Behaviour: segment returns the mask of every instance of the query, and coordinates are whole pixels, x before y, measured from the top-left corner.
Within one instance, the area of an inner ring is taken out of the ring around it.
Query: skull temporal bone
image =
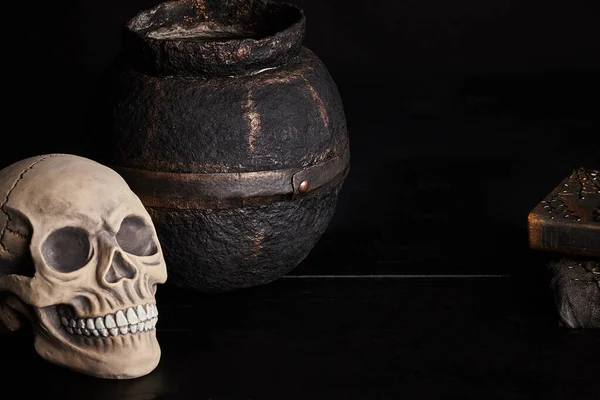
[[[36,351],[48,361],[86,374],[105,378],[124,379],[146,375],[158,365],[161,353],[154,328],[158,314],[155,304],[156,285],[166,282],[168,272],[152,220],[139,199],[115,171],[89,159],[68,154],[51,154],[22,160],[0,171],[0,291],[11,292],[17,308],[28,316],[34,329]]]

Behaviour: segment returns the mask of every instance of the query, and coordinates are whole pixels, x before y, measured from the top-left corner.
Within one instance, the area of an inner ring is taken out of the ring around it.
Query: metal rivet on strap
[[[301,182],[298,188],[298,191],[301,193],[306,193],[309,189],[309,182],[305,180],[306,181]]]

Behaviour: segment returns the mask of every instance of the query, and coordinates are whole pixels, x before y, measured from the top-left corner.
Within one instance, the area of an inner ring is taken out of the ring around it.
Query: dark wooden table
[[[188,291],[163,288],[160,295],[161,317],[158,335],[163,351],[162,363],[151,375],[132,381],[106,381],[79,375],[47,364],[34,353],[30,336],[22,334],[1,341],[3,391],[14,385],[20,398],[36,393],[63,399],[393,399],[401,398],[572,399],[599,399],[598,375],[600,368],[600,334],[590,331],[569,331],[557,326],[548,298],[526,291],[514,277],[417,277],[379,278],[375,277],[315,278],[290,277],[261,288],[222,295],[201,295]]]

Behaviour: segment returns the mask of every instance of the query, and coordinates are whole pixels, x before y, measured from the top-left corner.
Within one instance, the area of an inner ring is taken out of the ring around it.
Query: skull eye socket
[[[158,250],[155,243],[153,229],[142,218],[134,216],[130,216],[124,219],[116,236],[117,242],[124,251],[135,256],[148,256],[156,254]]]
[[[86,231],[80,228],[70,227],[66,227],[51,233],[42,246],[42,254],[47,264],[52,268],[59,272],[65,273],[77,271],[86,265],[90,258],[90,244],[89,237]]]

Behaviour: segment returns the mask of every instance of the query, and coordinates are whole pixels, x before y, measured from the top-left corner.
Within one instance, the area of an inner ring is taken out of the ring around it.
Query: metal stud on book
[[[550,263],[551,284],[560,320],[562,325],[573,329],[588,328],[600,328],[600,171],[578,168],[567,177],[531,211],[528,218],[529,244],[532,249],[557,253],[557,259]]]

